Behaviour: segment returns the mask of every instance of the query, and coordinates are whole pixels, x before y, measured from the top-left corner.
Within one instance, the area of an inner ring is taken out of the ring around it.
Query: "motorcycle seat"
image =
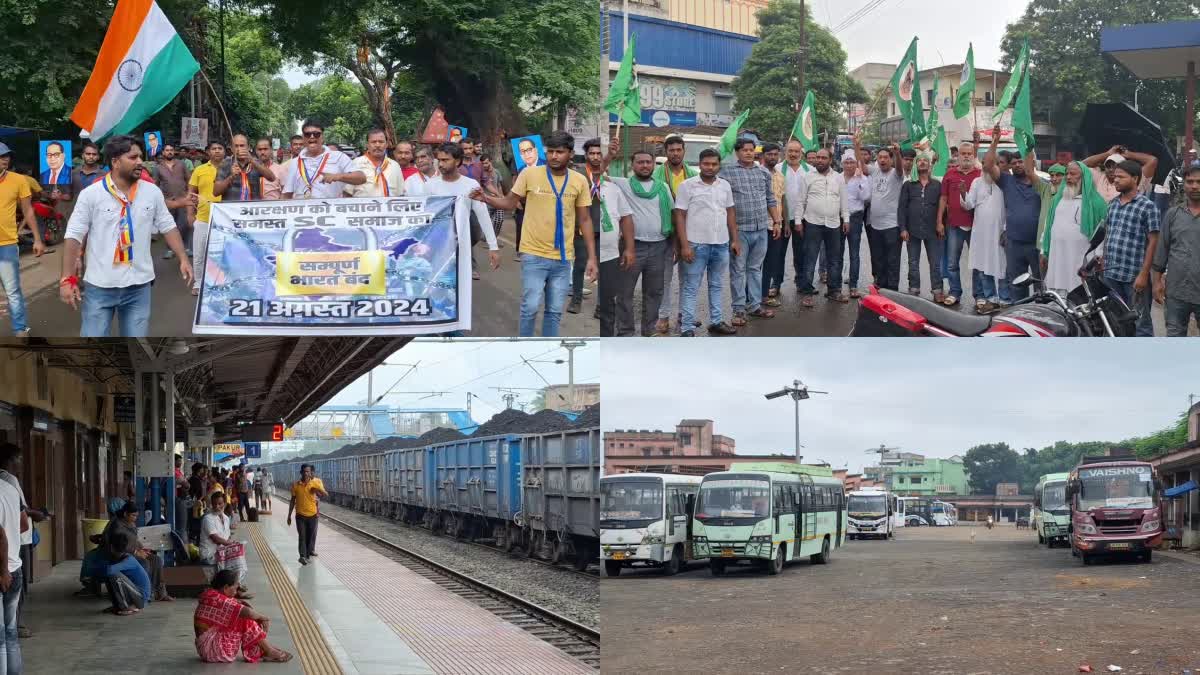
[[[881,288],[878,292],[891,301],[923,316],[930,324],[959,336],[972,337],[981,335],[992,326],[992,317],[966,314],[922,298],[908,294]]]

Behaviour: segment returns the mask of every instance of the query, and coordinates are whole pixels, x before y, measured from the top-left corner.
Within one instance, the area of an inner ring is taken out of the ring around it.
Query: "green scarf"
[[[660,215],[662,226],[662,233],[666,236],[670,236],[673,232],[672,209],[670,192],[666,183],[661,177],[657,178],[652,175],[653,184],[649,190],[642,187],[640,180],[635,176],[628,178],[628,183],[633,194],[639,198],[644,199],[658,198]]]
[[[664,181],[670,190],[674,199],[674,191],[671,187],[671,183],[668,179],[667,168],[667,164],[656,166],[652,174],[652,179]],[[685,163],[683,164],[685,180],[699,175],[698,170],[694,169]]]
[[[612,232],[614,228],[609,215],[606,204],[600,197],[601,193],[601,188],[605,182],[610,180],[607,173],[602,173],[598,182],[598,186],[596,192],[598,201],[600,206],[601,220],[601,228],[602,232]]]
[[[1083,235],[1090,240],[1101,221],[1106,217],[1108,205],[1095,188],[1090,170],[1080,162],[1075,162],[1082,173],[1080,187],[1080,192],[1083,201],[1081,209],[1080,230]],[[1060,203],[1067,188],[1065,179],[1055,194],[1048,214],[1046,227],[1042,239],[1042,253],[1049,256],[1050,251],[1051,233],[1057,208]]]

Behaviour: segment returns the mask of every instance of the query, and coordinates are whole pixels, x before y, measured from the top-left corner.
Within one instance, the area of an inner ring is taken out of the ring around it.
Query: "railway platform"
[[[431,674],[586,673],[595,671],[535,635],[460,594],[456,594],[323,522],[317,536],[317,557],[304,567],[297,560],[295,529],[285,523],[286,508],[278,501],[273,514],[261,516],[259,523],[240,523],[233,538],[247,542],[247,585],[255,595],[252,605],[271,619],[269,642],[295,655],[290,664],[255,664],[254,670],[281,674]],[[51,575],[35,584],[27,602],[25,622],[35,635],[20,642],[26,673],[45,674],[69,672],[204,673],[247,667],[201,663],[196,654],[191,623],[196,600],[182,596],[173,602],[154,602],[136,616],[118,617],[103,612],[108,600],[76,598],[79,561],[68,561],[56,566]]]

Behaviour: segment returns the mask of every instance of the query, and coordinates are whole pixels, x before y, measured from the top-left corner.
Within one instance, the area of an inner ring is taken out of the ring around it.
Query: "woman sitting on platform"
[[[237,590],[237,598],[242,599],[252,598],[243,584],[246,571],[244,544],[231,539],[230,518],[225,512],[226,498],[224,492],[215,492],[210,497],[210,508],[201,522],[200,555],[203,563],[216,565],[219,570],[230,570],[236,574]]]
[[[238,574],[232,570],[221,570],[216,573],[209,588],[202,592],[194,617],[195,642],[198,654],[203,661],[211,663],[228,663],[234,661],[240,648],[246,661],[252,663],[262,660],[282,663],[292,659],[292,654],[268,644],[266,640],[269,619],[253,610],[250,605],[235,599],[238,587]]]

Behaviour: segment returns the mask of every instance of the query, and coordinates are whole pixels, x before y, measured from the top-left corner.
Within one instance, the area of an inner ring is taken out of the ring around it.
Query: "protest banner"
[[[206,149],[208,142],[208,120],[204,118],[182,117],[182,124],[180,145],[183,147],[191,148]]]
[[[213,204],[205,269],[195,271],[203,276],[192,330],[198,334],[292,335],[418,335],[471,329],[470,207],[465,196],[359,198]]]

